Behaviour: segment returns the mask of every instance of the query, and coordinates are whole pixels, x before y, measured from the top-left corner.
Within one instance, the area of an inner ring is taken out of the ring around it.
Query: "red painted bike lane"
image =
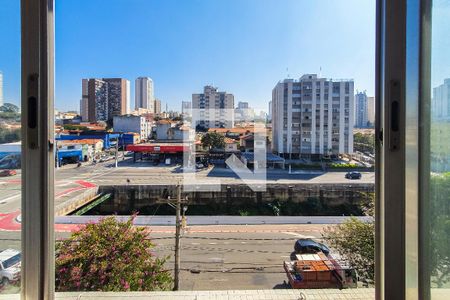
[[[14,212],[6,214],[4,213],[0,213],[0,231],[21,231],[21,223],[16,218],[21,214],[20,210]],[[95,187],[96,185],[90,182],[82,180],[78,180],[74,182],[80,186],[67,189],[58,193],[56,193],[55,197],[58,198],[80,190]],[[73,224],[55,224],[55,231],[71,231],[77,229],[79,225]],[[20,183],[20,180],[14,180],[14,182],[11,179],[10,183],[15,183]]]

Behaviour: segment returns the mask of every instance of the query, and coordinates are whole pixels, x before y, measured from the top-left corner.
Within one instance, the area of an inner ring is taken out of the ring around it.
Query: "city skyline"
[[[179,110],[181,102],[189,99],[191,94],[197,92],[205,85],[213,85],[222,90],[233,91],[237,101],[247,101],[252,107],[266,111],[273,85],[281,78],[297,78],[306,73],[322,73],[331,78],[353,78],[357,89],[373,94],[374,84],[375,1],[348,1],[336,3],[325,1],[310,3],[287,1],[283,7],[275,0],[253,1],[195,1],[189,2],[167,1],[127,1],[126,7],[120,0],[112,0],[106,8],[101,1],[77,1],[55,1],[55,107],[61,110],[78,110],[81,97],[80,78],[125,78],[131,81],[131,99],[134,99],[134,82],[137,77],[148,76],[154,80],[155,97],[169,104],[169,109]],[[0,69],[4,70],[5,90],[5,101],[19,103],[20,69],[20,51],[12,52],[0,49]],[[19,5],[7,0],[5,10],[9,15],[0,25],[17,27],[16,30],[1,31],[10,47],[20,49]],[[108,28],[101,35],[93,34],[92,28]],[[355,49],[356,41],[364,46]]]

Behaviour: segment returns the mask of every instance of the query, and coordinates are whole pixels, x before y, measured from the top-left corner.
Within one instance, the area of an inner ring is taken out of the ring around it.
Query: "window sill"
[[[361,288],[357,289],[346,289],[342,290],[334,289],[310,289],[306,290],[288,289],[260,290],[238,290],[216,291],[181,291],[173,292],[169,291],[163,292],[89,292],[81,293],[77,292],[57,293],[55,299],[70,300],[125,299],[123,298],[132,299],[184,300],[205,299],[234,299],[238,300],[243,299],[266,300],[277,299],[282,300],[301,299],[302,293],[308,300],[323,299],[323,300],[330,299],[358,299],[362,300],[375,299],[375,290],[372,288]],[[20,300],[20,295],[0,295],[0,300]]]

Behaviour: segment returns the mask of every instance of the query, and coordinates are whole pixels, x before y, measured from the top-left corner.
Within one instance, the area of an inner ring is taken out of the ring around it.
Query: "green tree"
[[[125,222],[118,222],[114,216],[109,216],[96,223],[91,223],[82,227],[68,238],[56,244],[56,291],[142,291],[165,290],[170,289],[172,282],[171,274],[163,266],[167,259],[158,259],[151,251],[155,246],[148,238],[148,233],[145,228],[132,226],[134,217]]]
[[[63,124],[63,128],[66,130],[75,130],[88,131],[89,129],[88,127],[84,126],[68,124],[64,125]]]
[[[6,143],[17,142],[21,140],[21,130],[19,129],[5,129],[7,128],[0,127],[0,143]]]
[[[1,107],[0,105],[0,110],[1,112],[12,113],[18,113],[19,111],[19,107],[11,103],[4,103]]]
[[[375,151],[375,138],[374,134],[355,133],[354,136],[354,149],[357,151],[374,153]]]
[[[225,145],[225,140],[224,136],[220,135],[219,133],[213,132],[209,132],[204,135],[203,136],[201,140],[203,146],[206,147],[210,149],[224,149]]]
[[[430,227],[429,243],[430,259],[432,282],[438,287],[443,287],[446,283],[450,281],[450,210],[449,202],[450,188],[450,172],[431,176],[430,187],[430,192],[431,198],[429,202],[430,204],[430,219],[429,223]]]
[[[375,264],[375,231],[374,222],[364,222],[352,217],[341,224],[333,226],[328,226],[323,230],[322,235],[327,244],[333,248],[357,270],[359,274],[369,280],[374,280]]]

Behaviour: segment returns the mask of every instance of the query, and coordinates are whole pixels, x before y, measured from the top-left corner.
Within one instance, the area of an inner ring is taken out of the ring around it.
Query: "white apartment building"
[[[140,140],[148,140],[151,134],[152,130],[152,123],[145,118],[146,117],[131,115],[123,115],[119,116],[113,116],[113,125],[114,131],[126,133],[131,132],[140,134]]]
[[[444,79],[444,83],[434,88],[433,87],[432,110],[432,116],[435,120],[450,121],[450,78]]]
[[[269,101],[268,114],[268,121],[271,121],[272,119],[272,101]]]
[[[205,86],[203,94],[192,94],[193,126],[199,125],[208,128],[220,127],[225,128],[230,128],[234,127],[234,96],[225,92],[219,92],[217,87]]]
[[[153,111],[156,115],[161,114],[161,100],[157,99],[155,99],[154,104],[154,111]]]
[[[367,97],[368,109],[368,122],[370,123],[370,127],[374,127],[375,123],[375,97]]]
[[[182,107],[181,111],[183,116],[186,117],[190,117],[192,114],[192,102],[188,101],[182,101]]]
[[[272,150],[285,158],[291,158],[306,157],[317,158],[323,155],[334,155],[346,153],[353,154],[354,94],[354,84],[352,80],[335,80],[323,78],[318,78],[316,74],[305,74],[298,80],[286,79],[276,84],[272,92]]]
[[[358,128],[367,128],[369,120],[368,115],[368,98],[365,91],[363,92],[357,92],[355,96],[355,127]]]
[[[254,110],[250,107],[248,102],[244,102],[240,101],[239,103],[238,101],[238,105],[235,110],[235,121],[250,121],[254,119],[255,118],[255,114]]]
[[[138,77],[135,82],[135,110],[142,108],[146,109],[154,113],[154,106],[155,102],[153,82],[151,78],[147,77]]]

